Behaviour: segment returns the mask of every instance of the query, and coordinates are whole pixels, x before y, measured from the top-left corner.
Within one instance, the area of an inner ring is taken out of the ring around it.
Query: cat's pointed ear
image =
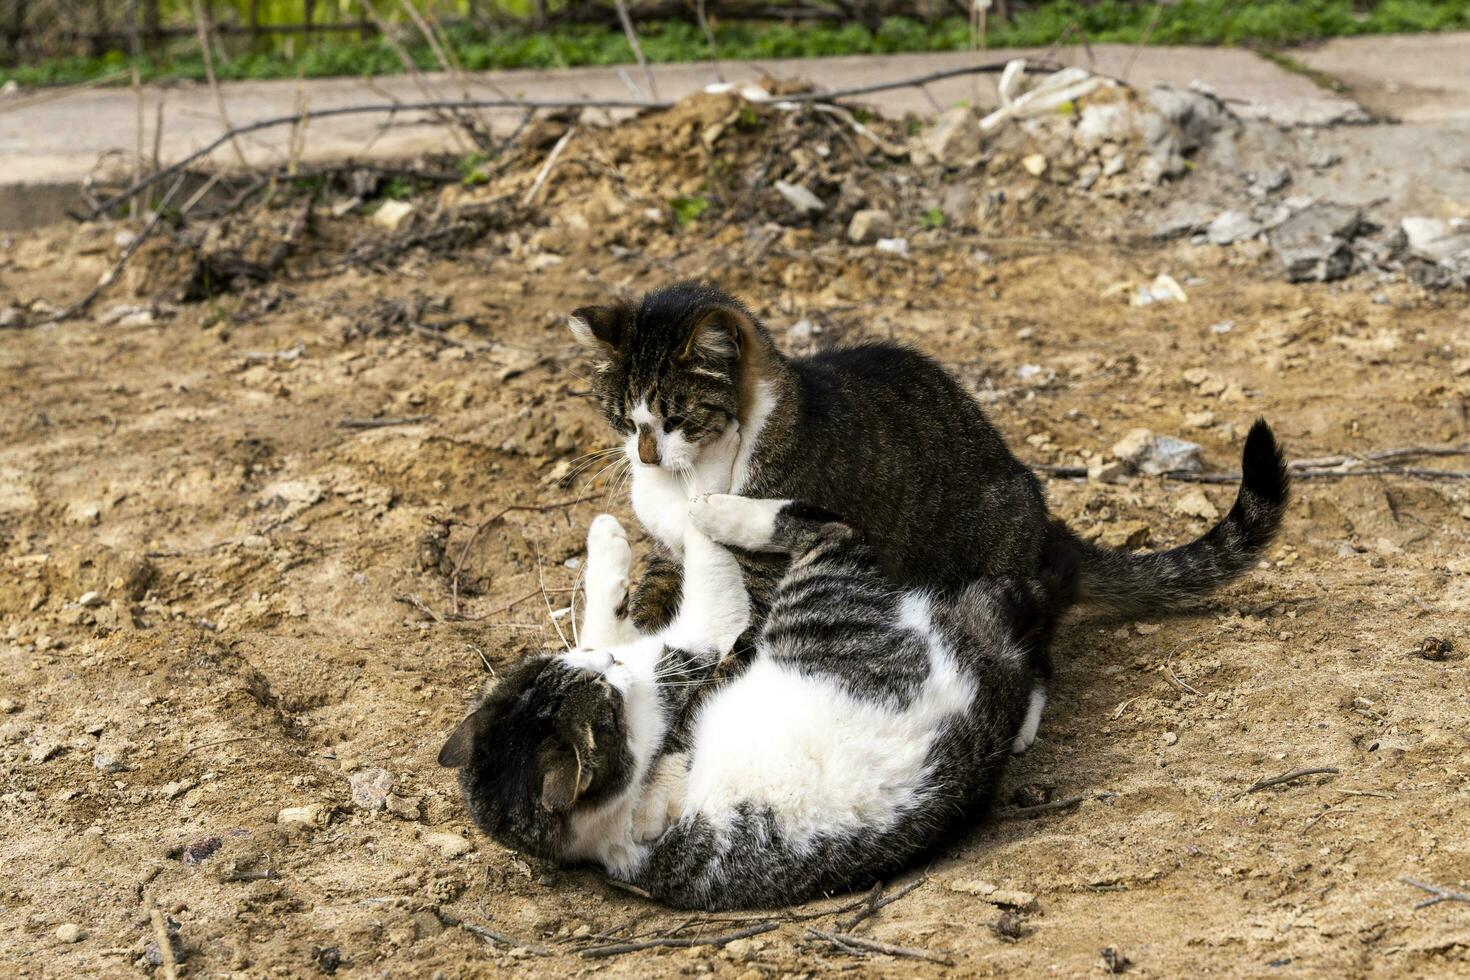
[[[616,303],[605,306],[585,306],[573,311],[568,320],[568,327],[574,338],[582,345],[600,356],[606,357],[620,349],[627,340],[634,318],[634,310],[625,303]]]
[[[687,361],[702,355],[722,359],[734,359],[739,357],[742,348],[744,332],[749,328],[749,321],[741,312],[725,307],[715,306],[702,311],[694,320],[692,328],[679,354],[679,360]]]
[[[440,766],[448,768],[461,768],[468,763],[475,739],[479,736],[483,723],[481,710],[476,710],[465,717],[445,742],[438,755],[437,760]]]
[[[581,755],[574,746],[551,754],[545,765],[542,778],[540,802],[543,808],[552,814],[567,811],[590,785],[592,778],[591,769],[583,765]]]

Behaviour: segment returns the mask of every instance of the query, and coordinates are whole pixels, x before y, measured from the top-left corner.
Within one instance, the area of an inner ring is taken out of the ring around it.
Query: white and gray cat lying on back
[[[584,650],[528,658],[507,674],[447,742],[440,761],[460,768],[467,804],[482,829],[509,846],[562,861],[590,861],[672,905],[710,909],[779,904],[865,884],[891,873],[934,844],[944,829],[989,799],[1009,753],[1034,738],[1036,717],[1027,718],[1032,679],[1019,637],[1051,598],[1047,583],[988,581],[943,600],[918,592],[897,592],[879,575],[875,558],[854,530],[834,517],[796,503],[702,493],[707,485],[695,485],[682,542],[684,591],[677,617],[661,633],[642,637],[618,611],[626,605],[631,555],[623,529],[609,514],[593,521],[588,540]],[[748,667],[695,706],[683,731],[676,728],[690,698],[750,625],[751,607],[739,565],[726,545],[792,555]]]

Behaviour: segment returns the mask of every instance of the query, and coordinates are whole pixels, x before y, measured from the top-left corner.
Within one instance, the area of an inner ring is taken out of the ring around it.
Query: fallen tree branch
[[[1266,788],[1290,782],[1313,775],[1337,775],[1341,771],[1335,767],[1315,767],[1294,770],[1281,775],[1260,780],[1238,793],[1236,797],[1238,799]]]
[[[701,946],[712,946],[721,947],[733,941],[765,933],[778,928],[778,922],[768,921],[728,934],[712,937],[660,937],[638,942],[632,942],[591,948],[582,951],[580,955],[585,958],[602,958],[650,949],[667,947],[674,948],[687,948]]]

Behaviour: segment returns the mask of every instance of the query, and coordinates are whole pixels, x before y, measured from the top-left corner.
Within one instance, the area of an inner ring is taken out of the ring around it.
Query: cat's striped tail
[[[1053,525],[1055,543],[1073,556],[1077,566],[1077,602],[1131,617],[1163,614],[1226,585],[1256,563],[1280,527],[1289,496],[1290,480],[1284,459],[1269,425],[1261,418],[1251,427],[1243,451],[1241,484],[1233,508],[1209,532],[1190,543],[1160,553],[1138,554],[1110,550],[1084,542],[1059,522]]]

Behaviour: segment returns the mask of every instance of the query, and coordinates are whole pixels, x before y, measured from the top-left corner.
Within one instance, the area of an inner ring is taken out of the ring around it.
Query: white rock
[[[940,164],[947,167],[956,167],[976,158],[981,150],[981,134],[978,121],[974,113],[967,107],[957,107],[946,111],[936,119],[931,129],[923,137],[923,148]]]
[[[387,200],[374,213],[372,219],[375,223],[389,231],[396,231],[415,211],[414,205],[406,201]]]
[[[332,809],[329,805],[322,803],[312,803],[301,806],[283,808],[278,812],[277,822],[280,826],[299,829],[325,826],[331,821]]]
[[[1173,277],[1166,274],[1159,274],[1152,283],[1145,287],[1140,287],[1130,298],[1130,304],[1134,306],[1144,306],[1156,303],[1188,303],[1188,297],[1180,285]]]
[[[1470,250],[1470,224],[1458,223],[1439,219],[1422,217],[1408,217],[1401,220],[1401,227],[1411,251],[1433,261],[1442,261]]]
[[[904,257],[909,257],[910,253],[907,238],[880,238],[876,244],[877,251],[898,255]]]
[[[1176,512],[1184,516],[1196,517],[1211,521],[1218,519],[1219,511],[1201,489],[1193,489],[1182,495],[1174,501],[1173,508]]]
[[[801,214],[816,213],[825,210],[825,204],[819,197],[805,187],[792,184],[783,180],[777,180],[774,185],[775,190],[785,199]]]
[[[55,938],[59,941],[65,943],[77,943],[82,937],[82,931],[79,926],[73,923],[64,923],[55,929]]]
[[[1022,167],[1032,176],[1039,177],[1045,173],[1048,167],[1048,160],[1043,154],[1032,154],[1023,158],[1021,162]]]
[[[855,213],[850,221],[847,233],[848,240],[855,244],[866,244],[891,235],[893,228],[893,219],[888,211],[880,209],[865,209]]]
[[[95,591],[89,591],[84,593],[78,598],[77,602],[81,607],[91,608],[99,606],[103,604],[103,598]]]

